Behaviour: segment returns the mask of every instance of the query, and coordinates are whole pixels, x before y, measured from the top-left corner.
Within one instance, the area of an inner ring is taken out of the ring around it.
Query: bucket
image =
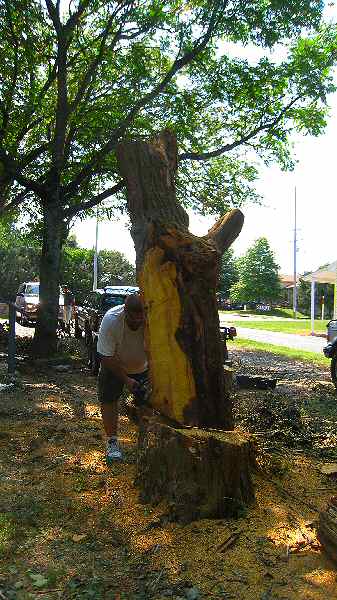
[[[328,342],[333,342],[337,337],[337,320],[331,320],[327,325],[327,338]]]

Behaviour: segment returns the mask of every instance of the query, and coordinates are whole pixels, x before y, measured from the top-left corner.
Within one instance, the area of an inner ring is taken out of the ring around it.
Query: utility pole
[[[98,251],[97,253],[98,247],[98,211],[97,209],[96,220],[96,226],[95,245],[94,249],[93,270],[93,291],[97,290],[98,276]]]
[[[296,187],[295,185],[294,196],[294,241],[293,254],[294,276],[293,301],[293,315],[296,320],[297,316],[297,198]]]

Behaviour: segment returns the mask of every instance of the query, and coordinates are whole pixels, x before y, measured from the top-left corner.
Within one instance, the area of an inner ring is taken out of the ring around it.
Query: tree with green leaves
[[[246,303],[250,302],[265,303],[270,303],[279,300],[281,293],[281,287],[278,275],[278,266],[275,261],[274,255],[266,238],[259,238],[247,251],[245,255],[238,260],[239,281],[231,288],[230,295],[232,300],[236,303]]]
[[[20,230],[10,222],[4,219],[0,224],[0,297],[1,301],[14,300],[20,283],[24,281],[34,280],[39,275],[39,269],[40,249],[36,240],[26,229]]]
[[[232,249],[227,249],[223,254],[221,260],[221,264],[220,268],[218,290],[221,294],[223,298],[229,299],[230,294],[230,290],[234,284],[238,281],[239,275],[238,277],[237,259],[234,258],[234,254]]]
[[[76,304],[81,304],[92,288],[93,282],[93,263],[94,251],[85,248],[73,247],[66,245],[63,249],[61,261],[61,283],[67,284],[74,294],[76,299]],[[135,268],[125,257],[121,252],[109,250],[101,250],[98,254],[98,287],[102,288],[107,285],[136,285],[136,279]]]
[[[41,248],[37,245],[36,240],[23,231],[5,229],[0,226],[0,300],[14,300],[20,284],[26,281],[37,280],[39,276],[39,267]],[[94,251],[86,248],[79,248],[76,238],[72,233],[67,240],[62,250],[60,270],[60,283],[68,285],[75,295],[77,304],[81,304],[87,296],[93,285],[93,259]],[[136,285],[135,268],[121,252],[109,250],[101,250],[98,254],[98,287],[103,287],[107,285]]]
[[[276,160],[286,169],[292,165],[288,136],[294,130],[317,135],[323,131],[327,114],[326,97],[334,88],[330,71],[336,60],[336,27],[321,25],[323,3],[319,0],[282,0],[278,2],[230,0],[139,0],[41,0],[0,0],[0,57],[1,61],[0,110],[0,204],[2,212],[29,215],[42,240],[40,274],[42,303],[35,335],[36,349],[47,354],[55,350],[61,252],[69,227],[76,218],[104,202],[110,211],[125,210],[124,181],[117,168],[116,149],[121,140],[129,138],[142,139],[167,126],[176,133],[179,141],[177,188],[181,203],[205,213],[218,214],[241,204],[248,198],[255,199],[254,182],[257,176],[254,155],[266,162]],[[258,63],[235,56],[236,43],[240,47],[253,45],[262,51]],[[287,44],[288,57],[277,61],[271,51],[279,44]]]
[[[20,283],[27,281],[32,281],[37,279],[39,274],[39,250],[35,247],[15,244],[11,247],[4,248],[0,244],[0,301],[14,301],[19,287]]]

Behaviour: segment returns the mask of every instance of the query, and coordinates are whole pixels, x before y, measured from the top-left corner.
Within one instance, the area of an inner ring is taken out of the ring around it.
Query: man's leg
[[[119,447],[117,438],[118,432],[119,404],[119,399],[123,389],[123,383],[110,372],[101,366],[98,377],[98,398],[100,402],[102,419],[104,428],[107,438],[107,445],[106,456],[108,463],[115,460],[122,460],[122,453]]]
[[[66,329],[66,308],[67,307],[63,306],[63,321],[61,321],[61,326],[63,331],[67,330]]]
[[[113,436],[117,438],[118,432],[119,403],[118,400],[112,403],[101,403],[101,413],[105,432],[108,439],[109,439]]]
[[[67,333],[70,333],[70,329],[71,315],[72,307],[70,306],[65,306],[65,319],[66,329]]]

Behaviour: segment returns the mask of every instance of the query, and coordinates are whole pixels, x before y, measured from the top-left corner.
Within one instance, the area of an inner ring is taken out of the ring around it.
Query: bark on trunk
[[[220,337],[218,313],[215,295],[221,254],[232,242],[240,232],[244,218],[240,211],[232,211],[217,223],[207,236],[199,238],[188,232],[188,215],[177,201],[175,190],[175,173],[177,165],[177,148],[175,136],[166,131],[151,142],[124,142],[118,147],[117,156],[120,170],[127,183],[128,206],[132,224],[131,232],[136,248],[138,278],[144,298],[147,314],[147,341],[150,357],[150,368],[153,387],[152,404],[163,414],[181,424],[228,430],[233,428],[230,396],[224,385],[222,348]]]
[[[172,519],[187,522],[202,518],[217,518],[238,516],[244,507],[253,501],[254,493],[251,472],[255,462],[255,451],[250,435],[236,431],[207,431],[195,428],[175,428],[166,423],[163,418],[144,418],[140,421],[140,426],[136,483],[141,487],[141,501],[156,504],[166,499],[169,514]]]
[[[319,514],[319,521],[317,534],[320,541],[327,553],[334,562],[337,563],[337,497],[333,495],[330,499],[326,507],[321,510]]]
[[[34,338],[33,349],[34,354],[38,356],[45,357],[49,356],[55,353],[57,349],[57,330],[59,307],[60,263],[62,246],[65,236],[65,226],[58,205],[49,203],[44,206],[44,215],[43,242],[40,263],[40,302],[37,321]]]

